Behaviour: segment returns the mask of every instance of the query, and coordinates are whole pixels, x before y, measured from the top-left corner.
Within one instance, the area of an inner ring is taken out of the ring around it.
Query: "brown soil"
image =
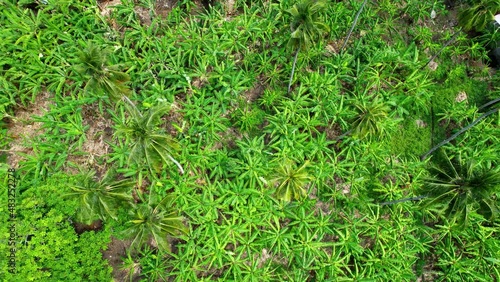
[[[324,53],[325,56],[330,57],[333,55],[340,53],[341,50],[340,50],[343,44],[344,38],[338,38],[340,39],[330,41],[326,46],[325,49],[326,49]]]
[[[51,102],[49,93],[43,92],[36,96],[35,102],[27,107],[20,107],[15,110],[14,117],[10,119],[7,125],[8,130],[6,134],[14,140],[10,143],[11,145],[7,159],[7,164],[11,167],[15,168],[18,167],[20,161],[25,159],[17,153],[21,152],[26,154],[30,154],[33,152],[31,144],[31,140],[35,138],[42,130],[42,123],[33,121],[35,116],[40,117],[44,115],[49,109]]]
[[[102,251],[103,259],[107,260],[109,264],[113,269],[112,275],[115,281],[120,282],[130,281],[129,274],[127,270],[119,270],[123,266],[123,262],[122,258],[127,256],[126,251],[131,246],[131,240],[122,241],[112,237],[107,249],[108,250]],[[135,272],[132,278],[132,281],[140,281],[140,267],[138,264],[137,267],[134,271]]]
[[[317,197],[317,189],[318,188],[314,187],[309,194],[309,198],[314,199],[316,200],[315,207],[315,215],[317,215],[320,213],[323,215],[328,215],[332,213],[333,209],[334,209],[330,203],[322,201]]]
[[[114,6],[121,5],[121,0],[114,0],[110,1],[99,1],[97,4],[101,11],[101,15],[105,17],[110,15],[111,11],[111,10]]]
[[[96,220],[90,224],[86,224],[80,223],[75,222],[73,225],[76,233],[79,235],[80,235],[85,232],[90,231],[97,231],[95,232],[102,230],[103,224],[102,220]]]
[[[105,142],[110,142],[112,138],[112,123],[110,118],[100,115],[97,104],[92,104],[82,106],[82,120],[83,126],[87,126],[89,127],[85,134],[85,140],[80,148],[75,152],[68,156],[66,170],[69,172],[76,173],[75,168],[93,169],[97,172],[97,176],[104,174],[107,169],[107,165],[103,158],[111,151],[110,146]]]
[[[170,11],[174,8],[177,3],[177,0],[157,0],[154,7],[154,14],[163,18],[166,18]],[[138,19],[140,20],[141,24],[148,26],[151,25],[150,9],[142,6],[136,5],[134,9]],[[110,1],[98,1],[98,5],[101,11],[101,16],[108,17],[111,13],[111,11],[114,6],[121,5],[121,0],[112,0]]]
[[[177,102],[173,102],[175,103],[172,103],[171,107],[168,113],[163,119],[165,121],[166,131],[170,136],[175,137],[179,134],[179,130],[173,125],[175,125],[182,128],[183,123],[184,119],[182,111],[181,112],[182,106]]]
[[[244,96],[247,103],[250,103],[255,101],[256,100],[261,96],[265,89],[265,85],[260,82],[257,82],[252,88],[243,92],[243,96]]]

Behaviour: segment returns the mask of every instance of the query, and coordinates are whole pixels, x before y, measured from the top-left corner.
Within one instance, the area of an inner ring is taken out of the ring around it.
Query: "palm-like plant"
[[[120,66],[118,65],[109,65],[107,55],[108,57],[109,52],[98,47],[91,43],[88,43],[85,49],[80,52],[78,59],[79,64],[75,68],[78,73],[88,78],[89,78],[85,86],[84,90],[98,95],[107,94],[112,101],[117,101],[130,94],[130,90],[126,84],[130,80],[129,75],[119,70]]]
[[[385,132],[385,128],[380,124],[388,117],[389,107],[378,99],[376,98],[369,102],[363,99],[355,103],[354,105],[356,109],[357,115],[352,124],[353,126],[353,133],[361,138],[362,138],[368,135],[372,136],[376,134],[382,134]]]
[[[276,177],[271,181],[278,184],[275,194],[277,198],[286,201],[291,201],[292,199],[299,200],[306,196],[306,192],[305,187],[313,178],[306,170],[307,166],[309,165],[309,161],[305,161],[302,167],[296,168],[293,162],[288,160],[283,163],[279,168]]]
[[[444,153],[443,164],[439,165],[434,165],[430,170],[431,176],[427,178],[420,194],[427,195],[426,199],[423,203],[423,207],[438,206],[447,218],[463,226],[467,224],[470,213],[475,210],[489,220],[494,219],[498,213],[496,194],[499,190],[500,186],[500,171],[491,169],[485,169],[472,162],[463,163],[460,157],[450,160]]]
[[[123,233],[133,238],[131,246],[132,249],[136,249],[146,243],[150,242],[157,246],[159,250],[166,251],[170,251],[170,247],[167,241],[167,235],[187,234],[187,229],[183,222],[183,218],[173,206],[174,202],[174,197],[171,195],[165,197],[156,204],[152,199],[151,193],[147,203],[143,203],[137,206],[130,212],[132,219],[128,221],[129,227]]]
[[[65,196],[76,198],[79,200],[80,204],[79,210],[77,212],[77,217],[78,221],[87,224],[89,224],[95,220],[99,219],[103,221],[110,218],[117,220],[117,209],[121,203],[126,203],[133,199],[131,195],[131,190],[134,184],[134,182],[128,179],[118,180],[114,180],[114,173],[108,171],[100,181],[95,180],[95,171],[89,171],[84,177],[81,183],[70,188],[74,191]]]
[[[134,107],[130,111],[131,115],[130,119],[119,126],[115,132],[116,136],[120,136],[125,138],[126,144],[130,146],[129,163],[143,164],[144,162],[151,168],[160,169],[162,164],[172,162],[177,166],[182,174],[185,172],[179,162],[173,158],[174,152],[179,149],[179,144],[162,129],[157,126],[162,115],[170,108],[166,105],[151,108],[142,116]]]
[[[307,50],[312,44],[314,42],[325,33],[329,31],[329,27],[320,20],[320,15],[325,9],[328,2],[324,0],[304,0],[296,4],[291,8],[285,11],[292,16],[292,21],[290,25],[292,33],[289,42],[290,46],[295,49],[295,54],[288,88],[288,92],[290,92],[292,82],[294,74],[299,51],[302,50]]]
[[[485,29],[487,25],[495,19],[495,14],[500,11],[500,2],[497,0],[481,0],[469,8],[465,9],[459,13],[458,18],[459,22],[465,30],[472,30],[481,31]]]

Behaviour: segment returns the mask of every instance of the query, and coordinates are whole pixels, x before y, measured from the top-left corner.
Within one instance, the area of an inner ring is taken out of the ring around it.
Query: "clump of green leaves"
[[[361,138],[368,136],[372,137],[372,136],[385,134],[387,129],[384,127],[383,123],[388,117],[389,107],[379,99],[377,97],[371,101],[369,101],[362,99],[354,103],[356,110],[357,115],[352,123],[353,129],[354,134]]]
[[[500,10],[500,2],[497,0],[481,0],[476,3],[470,7],[463,10],[459,13],[458,18],[459,22],[465,30],[470,30],[481,31],[485,29],[487,25],[493,22],[495,14]]]
[[[107,94],[111,100],[115,102],[120,100],[124,96],[128,96],[131,92],[126,84],[130,79],[129,75],[123,72],[120,65],[110,65],[108,59],[109,50],[103,49],[90,42],[86,46],[84,50],[79,53],[78,60],[78,65],[74,68],[78,73],[88,79],[85,86],[84,90],[98,96],[103,94]]]
[[[29,189],[21,194],[17,194],[16,225],[17,270],[16,274],[8,273],[7,259],[0,260],[0,273],[2,273],[2,280],[9,281],[110,281],[112,270],[103,257],[100,251],[106,247],[110,240],[111,230],[106,228],[99,232],[87,232],[77,235],[70,219],[78,205],[77,201],[63,196],[80,180],[74,177],[70,177],[61,173],[57,173],[49,177],[35,188]],[[0,211],[0,235],[2,241],[8,233],[7,229],[11,224],[6,224],[9,213],[1,206]],[[10,246],[6,243],[0,243],[0,253],[8,254]],[[0,193],[2,202],[7,200]],[[0,184],[3,192],[8,190]]]
[[[79,208],[77,212],[78,221],[87,224],[99,219],[104,221],[110,218],[117,220],[117,211],[121,204],[126,203],[132,200],[131,192],[134,182],[129,179],[116,180],[113,172],[108,171],[100,181],[95,178],[95,171],[90,171],[82,177],[83,179],[79,184],[71,186],[73,192],[66,195],[71,198],[76,198],[79,202]]]
[[[307,168],[310,163],[309,161],[305,161],[303,165],[297,168],[294,162],[290,160],[286,160],[279,167],[276,173],[276,177],[272,181],[273,183],[277,183],[277,186],[275,194],[277,198],[286,201],[290,201],[294,199],[299,200],[307,195],[306,187],[308,183],[315,179],[307,172]]]
[[[147,243],[152,243],[153,245],[157,245],[158,249],[164,251],[170,251],[170,247],[167,241],[167,235],[175,235],[187,233],[187,229],[183,222],[183,217],[180,216],[178,210],[174,208],[175,197],[172,195],[168,195],[158,202],[155,202],[154,197],[150,196],[148,202],[137,205],[130,212],[131,218],[128,222],[128,228],[123,232],[132,238],[133,238],[131,248],[137,249]]]
[[[131,115],[129,120],[124,121],[120,124],[115,132],[115,137],[121,137],[125,139],[126,145],[130,146],[130,151],[128,159],[129,163],[135,163],[140,165],[145,164],[149,167],[158,171],[163,163],[173,162],[179,169],[182,174],[184,170],[180,164],[173,156],[174,152],[179,149],[178,143],[161,128],[158,127],[160,121],[160,117],[169,110],[169,105],[150,107],[143,116],[135,107],[130,110]]]
[[[431,207],[436,209],[446,217],[449,221],[454,222],[461,226],[466,226],[473,211],[476,211],[487,219],[492,220],[498,215],[498,209],[496,195],[500,190],[500,171],[492,168],[486,169],[471,161],[463,162],[459,156],[452,160],[445,153],[442,159],[442,163],[432,166],[429,171],[431,176],[425,180],[425,184],[422,188],[421,194],[428,196],[428,200],[424,201],[423,206],[426,208]]]

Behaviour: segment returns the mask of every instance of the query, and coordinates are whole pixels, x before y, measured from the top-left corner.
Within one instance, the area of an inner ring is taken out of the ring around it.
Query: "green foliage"
[[[303,165],[297,168],[291,160],[286,160],[279,167],[276,173],[276,177],[270,182],[277,183],[276,194],[276,198],[286,201],[297,200],[301,199],[307,195],[306,186],[309,182],[313,180],[313,177],[308,173],[306,169],[309,164],[309,161],[305,161]]]
[[[105,221],[110,218],[117,220],[116,213],[122,203],[132,200],[131,192],[134,182],[129,179],[118,180],[114,179],[115,175],[109,170],[102,178],[103,179],[97,180],[94,171],[90,171],[84,175],[80,183],[71,187],[72,192],[66,195],[67,196],[78,200],[79,204],[79,207],[77,211],[77,217],[78,221],[87,224],[99,219]]]
[[[452,198],[423,210],[415,208],[417,202],[397,200],[418,196],[428,174],[425,163],[417,157],[436,141],[446,139],[486,110],[477,107],[498,97],[498,74],[492,75],[485,62],[486,49],[496,45],[498,34],[496,26],[489,24],[478,39],[445,24],[454,20],[454,10],[448,11],[442,1],[303,1],[235,1],[233,9],[219,3],[206,10],[197,1],[179,1],[173,8],[147,1],[128,1],[105,7],[90,1],[40,1],[5,2],[0,14],[0,118],[4,116],[0,136],[3,161],[19,169],[19,206],[23,276],[3,278],[4,260],[0,260],[0,279],[52,281],[110,281],[109,269],[98,250],[105,248],[111,232],[124,242],[130,234],[134,241],[123,266],[131,279],[174,281],[349,281],[436,280],[463,281],[499,281],[498,221],[488,221],[477,199],[470,200],[467,227],[455,228],[453,223],[459,200],[450,218],[443,216]],[[499,136],[497,115],[492,115],[445,146],[448,153],[474,160],[478,173],[498,167]],[[77,210],[91,207],[99,195],[108,200],[109,215],[102,231],[75,235],[69,222]],[[81,176],[50,180],[55,172],[71,174],[74,166],[102,172],[116,166],[119,177],[101,181]],[[0,240],[7,240],[6,206],[0,205]],[[127,211],[107,196],[110,187],[131,204]],[[282,90],[291,67],[291,86],[295,67],[300,69],[294,91]],[[125,105],[102,110],[105,99],[125,101]],[[38,96],[48,97],[46,114],[38,113]],[[137,183],[135,191],[121,186],[122,176]],[[63,195],[76,192],[69,187],[77,187],[80,197],[64,199]],[[291,46],[296,53],[293,66],[289,67]],[[164,168],[173,162],[183,174]],[[6,202],[6,189],[0,188],[0,202]],[[428,127],[418,128],[416,120],[426,121]],[[442,48],[433,65],[425,65]],[[458,102],[457,95],[465,93],[468,99]],[[4,175],[9,166],[1,164],[0,175]],[[45,185],[44,179],[57,182],[54,187]],[[398,201],[390,205],[374,205],[384,201]],[[29,134],[18,143],[23,131]],[[133,92],[134,102],[126,97]]]
[[[121,99],[123,95],[128,96],[130,92],[130,90],[125,83],[131,79],[125,72],[120,71],[121,66],[117,65],[109,65],[107,51],[94,45],[93,43],[89,42],[86,45],[84,50],[79,53],[78,60],[78,64],[75,68],[78,73],[88,79],[85,86],[84,90],[98,96],[103,94],[107,94],[111,100],[115,102]]]
[[[423,208],[431,207],[442,211],[444,216],[451,222],[455,222],[461,226],[468,226],[472,211],[476,211],[487,219],[491,220],[495,219],[498,213],[498,209],[496,196],[500,187],[500,171],[482,168],[470,161],[464,164],[459,156],[451,159],[445,154],[442,158],[442,164],[432,166],[429,171],[431,175],[425,182],[421,192],[423,195],[427,195],[429,200],[424,203]]]
[[[458,18],[459,22],[465,30],[470,30],[481,31],[485,29],[487,25],[493,22],[495,14],[500,11],[500,3],[496,0],[482,0],[465,9],[460,12]]]
[[[233,117],[235,124],[240,128],[242,132],[251,132],[255,130],[259,126],[263,123],[265,115],[264,111],[257,107],[248,105],[249,106],[243,106],[237,109],[235,113],[233,114],[234,118]]]
[[[169,195],[157,202],[150,195],[148,202],[139,204],[130,211],[131,218],[128,222],[128,228],[123,232],[133,239],[131,247],[133,249],[138,249],[145,244],[150,243],[158,247],[159,250],[164,251],[170,251],[170,246],[167,240],[167,235],[176,235],[186,233],[187,229],[183,223],[183,219],[173,205],[174,203],[174,197]]]
[[[431,147],[431,126],[428,121],[409,119],[403,123],[394,134],[391,134],[387,149],[391,151],[396,155],[403,155],[408,157],[413,156],[419,156],[425,153]]]
[[[134,275],[140,271],[140,267],[141,265],[132,255],[129,249],[126,253],[127,257],[122,258],[123,262],[123,264],[120,268],[120,270],[127,271],[127,277],[130,282],[134,280],[133,279]]]
[[[171,137],[165,133],[163,129],[158,127],[161,117],[171,108],[167,105],[163,105],[150,108],[143,115],[134,108],[130,110],[131,117],[126,121],[121,121],[115,132],[115,137],[122,138],[125,140],[125,145],[130,147],[128,160],[129,164],[147,165],[153,171],[158,171],[163,163],[168,163],[173,162],[179,169],[181,173],[184,173],[182,166],[175,160],[173,156],[179,147],[178,143]]]
[[[46,182],[30,188],[23,193],[17,195],[17,215],[16,226],[18,237],[16,241],[17,251],[17,274],[13,275],[7,271],[6,259],[0,262],[0,267],[3,279],[7,281],[98,281],[109,281],[111,277],[111,269],[107,263],[102,257],[100,250],[105,248],[110,239],[110,229],[105,229],[97,233],[89,232],[77,236],[71,223],[70,218],[77,206],[76,202],[62,196],[69,191],[69,186],[75,185],[78,179],[59,174],[48,178]],[[8,225],[3,223],[0,230],[1,239],[6,240],[9,236]],[[1,222],[6,222],[8,212],[3,204],[0,208]],[[6,194],[7,188],[2,186],[1,199],[3,203],[7,202]],[[8,253],[8,244],[1,243],[0,248],[1,253]]]

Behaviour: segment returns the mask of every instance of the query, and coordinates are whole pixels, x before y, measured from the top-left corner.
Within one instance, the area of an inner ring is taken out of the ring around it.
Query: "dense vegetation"
[[[0,172],[2,179],[0,213],[0,278],[4,281],[173,281],[498,281],[500,277],[500,250],[498,217],[500,130],[499,102],[500,76],[491,66],[500,37],[500,29],[493,16],[500,13],[498,0],[445,1],[438,0],[320,1],[233,1],[211,2],[154,0],[99,2],[92,1],[6,0],[0,3]],[[16,274],[11,274],[6,258],[10,252],[8,194],[9,168],[16,168]]]

